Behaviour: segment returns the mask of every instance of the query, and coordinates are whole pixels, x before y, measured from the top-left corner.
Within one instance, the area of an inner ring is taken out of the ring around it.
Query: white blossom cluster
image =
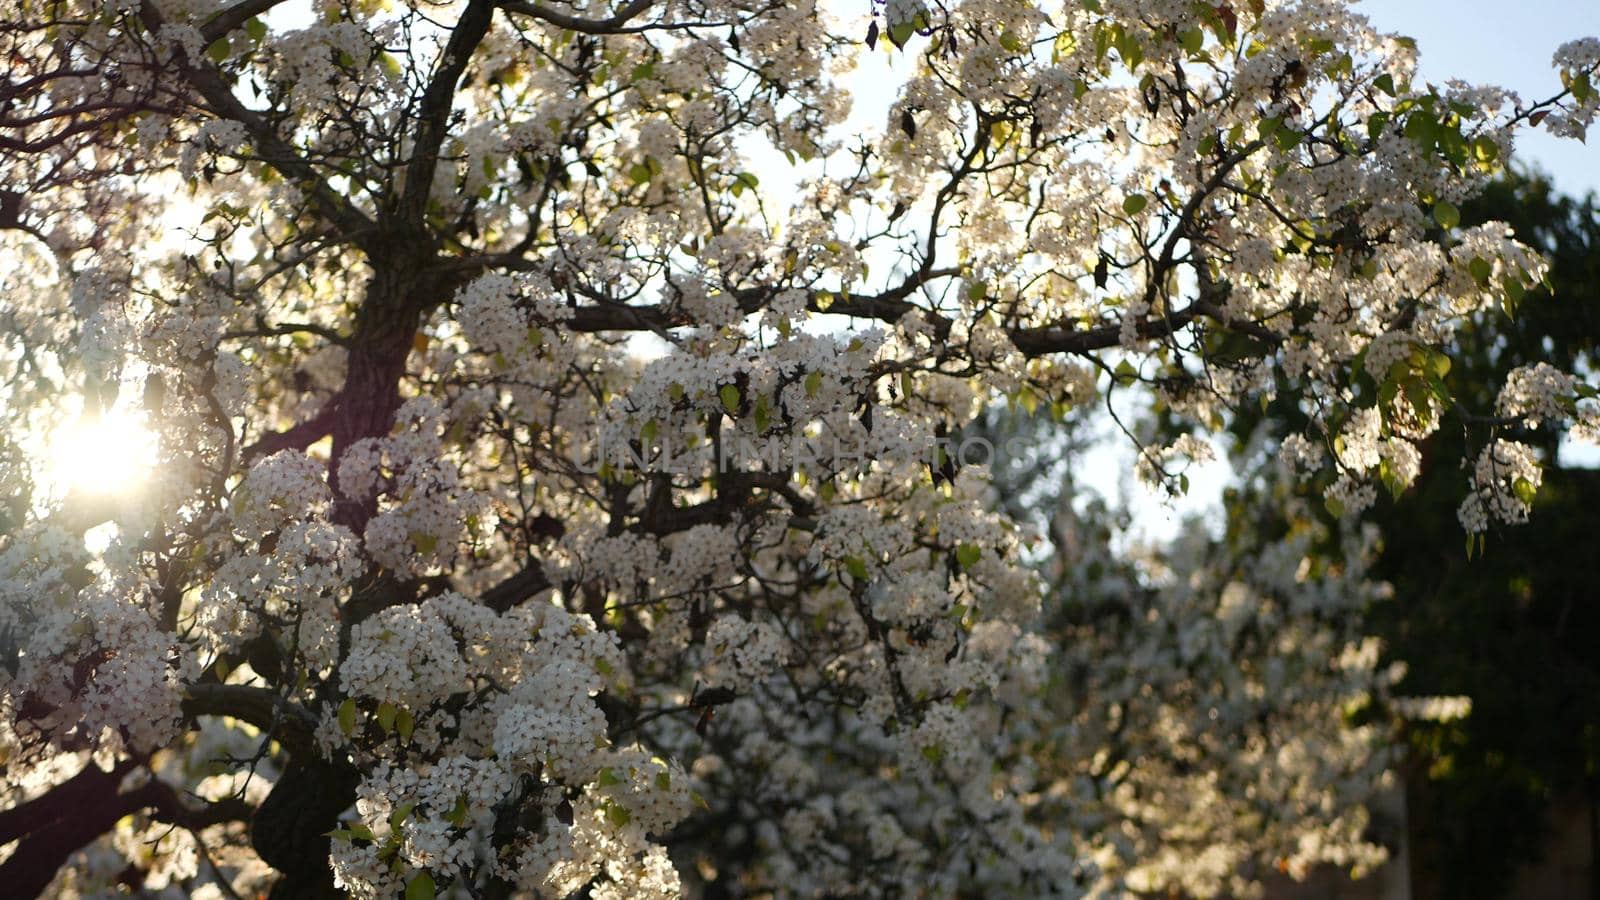
[[[8,712],[0,736],[0,753],[22,766],[60,751],[88,747],[107,760],[127,751],[147,753],[166,744],[177,734],[182,680],[192,674],[191,661],[170,633],[162,629],[141,602],[150,587],[130,578],[116,579],[92,572],[81,544],[59,528],[44,527],[16,532],[0,556],[0,632],[5,633],[14,660],[0,675],[0,702]]]
[[[1458,516],[1464,528],[1474,534],[1487,530],[1491,523],[1515,524],[1526,522],[1531,511],[1533,497],[1542,481],[1543,472],[1533,447],[1520,442],[1498,438],[1480,451],[1471,471],[1472,490],[1458,510]]]
[[[1497,410],[1502,416],[1523,417],[1531,428],[1548,421],[1560,421],[1568,417],[1568,407],[1572,403],[1576,380],[1574,376],[1560,371],[1547,363],[1537,363],[1530,366],[1520,367],[1509,373],[1497,399]]]
[[[1313,557],[1314,530],[1249,549],[1243,558],[1193,537],[1134,566],[1108,557],[1097,546],[1083,545],[1083,556],[1063,555],[1057,614],[1070,623],[1060,636],[1064,650],[1051,666],[1071,688],[1046,706],[1062,718],[1044,723],[1052,737],[1041,767],[1066,766],[1039,802],[1072,822],[1098,871],[1092,894],[1183,892],[1194,896],[1251,895],[1258,864],[1298,875],[1325,862],[1367,871],[1385,859],[1384,847],[1368,842],[1369,809],[1392,785],[1393,750],[1380,723],[1352,727],[1345,722],[1350,710],[1385,703],[1402,670],[1379,664],[1377,642],[1360,634],[1358,611],[1387,588],[1366,579],[1364,568],[1376,536],[1370,532],[1345,536],[1340,567],[1327,566]],[[1082,514],[1064,514],[1055,528],[1103,527],[1104,512],[1093,504]]]

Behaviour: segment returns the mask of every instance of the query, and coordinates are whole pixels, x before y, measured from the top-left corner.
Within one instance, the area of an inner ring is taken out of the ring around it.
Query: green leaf
[[[963,543],[957,547],[955,555],[958,563],[963,570],[968,570],[980,560],[983,550],[977,545],[969,543]]]
[[[1130,31],[1123,30],[1117,35],[1116,48],[1124,63],[1130,72],[1136,70],[1144,59],[1142,45],[1135,34]]]
[[[1422,378],[1407,378],[1402,385],[1402,389],[1419,421],[1425,423],[1432,420],[1430,400],[1432,394],[1427,383]]]
[[[1136,215],[1146,208],[1148,201],[1144,195],[1140,194],[1130,194],[1123,200],[1122,207],[1125,213],[1129,215]]]
[[[1367,122],[1367,130],[1369,138],[1375,142],[1384,132],[1391,118],[1390,114],[1386,112],[1378,112],[1370,116]]]
[[[1433,207],[1433,218],[1444,229],[1452,229],[1460,224],[1460,213],[1457,207],[1447,201],[1440,200]]]
[[[1440,149],[1449,161],[1458,167],[1464,168],[1469,160],[1470,146],[1460,131],[1459,126],[1452,125],[1441,129],[1439,140]]]
[[[1388,73],[1384,73],[1376,78],[1373,83],[1375,87],[1390,96],[1395,96],[1397,92],[1395,84],[1392,75]]]
[[[805,393],[808,398],[814,398],[818,393],[821,387],[822,377],[820,371],[814,371],[808,374],[804,382],[804,387]]]
[[[258,17],[253,17],[245,23],[244,29],[248,36],[255,42],[259,43],[264,39],[268,31],[267,25]]]
[[[207,57],[214,63],[220,64],[228,58],[230,50],[230,43],[225,36],[214,41],[207,47],[205,52]]]
[[[343,734],[347,737],[352,736],[355,730],[357,709],[355,698],[347,698],[340,706],[337,714],[339,726]]]
[[[457,827],[464,827],[468,814],[468,808],[466,795],[462,793],[458,798],[456,803],[449,812],[445,814],[445,819],[453,825]]]
[[[1537,489],[1531,482],[1524,478],[1517,478],[1513,485],[1513,490],[1518,499],[1525,504],[1531,506],[1536,495]]]
[[[619,828],[631,822],[631,812],[621,805],[614,802],[608,802],[605,806],[605,813],[608,820],[613,826]]]
[[[1342,518],[1345,510],[1343,503],[1339,500],[1329,495],[1325,500],[1324,504],[1328,512],[1336,518]]]
[[[1474,257],[1469,264],[1469,271],[1475,282],[1484,287],[1488,286],[1490,277],[1492,273],[1492,264],[1481,257]]]
[[[1403,133],[1424,148],[1431,149],[1437,145],[1439,124],[1436,118],[1430,113],[1420,110],[1413,113],[1407,118],[1403,127]]]
[[[1586,102],[1593,95],[1595,90],[1590,74],[1585,72],[1570,79],[1568,87],[1576,101],[1581,104]]]
[[[622,783],[622,780],[611,767],[604,767],[599,772],[597,778],[598,785],[602,787],[608,787],[617,785]]]
[[[396,715],[396,728],[401,740],[405,742],[410,741],[415,728],[415,719],[413,714],[405,708],[401,708]]]
[[[1475,156],[1482,163],[1486,165],[1492,165],[1498,160],[1500,152],[1499,144],[1487,136],[1481,136],[1474,140],[1472,145]]]
[[[719,391],[719,396],[724,409],[731,415],[737,415],[741,401],[741,393],[737,385],[729,384],[721,387]]]
[[[403,823],[415,808],[416,803],[408,801],[395,808],[388,819],[392,830],[398,831]]]
[[[411,542],[419,554],[426,556],[432,554],[438,546],[440,540],[437,536],[421,531],[412,531],[409,536]]]
[[[1125,386],[1130,385],[1138,379],[1138,369],[1129,361],[1125,359],[1118,363],[1114,371],[1115,380],[1120,385]]]
[[[888,33],[891,42],[898,48],[903,48],[907,42],[916,32],[916,22],[907,21],[898,23],[890,26]]]
[[[437,888],[433,878],[427,871],[420,873],[407,884],[404,896],[406,900],[434,900]]]
[[[1389,461],[1385,459],[1380,461],[1379,470],[1380,478],[1389,491],[1392,498],[1397,500],[1403,493],[1406,486],[1397,475]]]
[[[383,701],[378,708],[376,717],[381,729],[387,734],[393,732],[397,709],[390,701]]]
[[[999,39],[1000,45],[1006,50],[1012,53],[1020,53],[1024,46],[1022,40],[1010,29],[1003,31]]]
[[[1016,400],[1019,406],[1021,406],[1028,415],[1034,415],[1038,406],[1038,396],[1029,388],[1025,386],[1018,390],[1016,396]],[[906,393],[910,395],[910,390]]]
[[[1502,280],[1502,287],[1505,294],[1506,304],[1506,311],[1508,315],[1515,315],[1516,308],[1525,295],[1526,289],[1519,279],[1512,277],[1507,277]]]
[[[753,190],[759,185],[759,180],[754,174],[747,172],[739,172],[734,175],[734,182],[731,187],[731,191],[736,197],[741,195],[746,188]]]
[[[864,559],[858,556],[847,556],[843,560],[847,572],[854,578],[861,581],[868,580],[868,570]]]

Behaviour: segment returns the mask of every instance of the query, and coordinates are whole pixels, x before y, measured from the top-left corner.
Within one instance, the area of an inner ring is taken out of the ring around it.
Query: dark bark
[[[284,875],[274,886],[271,896],[275,898],[316,898],[340,896],[334,887],[328,861],[331,839],[326,835],[337,827],[339,815],[354,802],[359,777],[352,766],[316,760],[291,762],[251,820],[251,843],[261,859]]]
[[[157,820],[196,830],[218,823],[241,820],[250,813],[246,804],[235,799],[201,806],[187,806],[172,787],[153,778],[140,787],[123,794],[116,792],[126,776],[137,767],[127,760],[108,773],[91,763],[76,775],[41,796],[0,813],[0,844],[19,840],[13,855],[0,866],[0,882],[7,897],[36,897],[42,893],[71,855],[114,827],[121,817],[148,809]]]
[[[332,446],[330,482],[337,492],[337,467],[345,452],[359,440],[389,434],[401,400],[399,388],[408,356],[425,311],[444,299],[433,292],[443,286],[417,263],[432,255],[420,242],[397,242],[392,255],[372,260],[373,274],[355,319],[344,382],[334,402],[331,424]],[[333,519],[359,533],[376,510],[372,501],[353,501],[341,496],[337,501]],[[410,252],[405,249],[405,243],[413,243]]]

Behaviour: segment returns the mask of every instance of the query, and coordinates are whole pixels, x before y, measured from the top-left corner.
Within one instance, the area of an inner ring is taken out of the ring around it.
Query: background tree
[[[1598,625],[1585,601],[1588,565],[1584,549],[1598,487],[1593,467],[1563,460],[1561,428],[1529,428],[1469,412],[1495,406],[1497,393],[1517,369],[1545,363],[1570,371],[1591,372],[1596,338],[1600,223],[1593,200],[1560,196],[1545,177],[1512,170],[1463,207],[1464,222],[1504,222],[1549,259],[1548,284],[1534,288],[1513,308],[1482,311],[1456,332],[1447,351],[1453,363],[1444,378],[1460,405],[1420,448],[1425,459],[1466,459],[1504,429],[1540,451],[1546,469],[1537,514],[1526,528],[1495,528],[1482,557],[1436,525],[1460,504],[1460,473],[1447,466],[1429,466],[1409,489],[1380,498],[1369,518],[1385,535],[1371,574],[1393,586],[1393,593],[1354,613],[1365,631],[1383,641],[1385,658],[1405,666],[1396,694],[1465,698],[1472,713],[1439,721],[1415,718],[1404,728],[1410,748],[1407,785],[1413,891],[1419,896],[1504,897],[1520,867],[1537,861],[1546,843],[1553,804],[1580,798],[1593,809],[1596,671],[1589,651]],[[1281,408],[1239,415],[1233,435],[1246,460],[1270,456],[1294,427],[1294,415]],[[1250,484],[1232,500],[1231,539],[1249,541],[1264,520],[1240,513],[1283,487],[1270,479]]]
[[[1396,587],[1395,599],[1374,609],[1374,627],[1385,637],[1392,657],[1409,661],[1404,687],[1421,693],[1463,695],[1472,700],[1472,715],[1444,726],[1414,726],[1410,736],[1419,767],[1410,793],[1418,896],[1502,897],[1519,866],[1536,861],[1546,843],[1552,804],[1580,798],[1596,822],[1600,674],[1592,652],[1600,627],[1590,596],[1588,552],[1600,482],[1592,465],[1568,463],[1558,448],[1560,432],[1546,429],[1530,436],[1550,461],[1534,519],[1528,527],[1497,532],[1484,559],[1467,562],[1443,536],[1423,526],[1450,505],[1454,478],[1437,470],[1377,516],[1388,537],[1377,570]],[[1562,197],[1543,176],[1515,174],[1494,184],[1463,210],[1464,220],[1505,221],[1550,259],[1549,288],[1531,292],[1516,316],[1489,315],[1460,333],[1451,376],[1457,396],[1486,396],[1515,367],[1544,361],[1572,371],[1592,372],[1600,324],[1600,216],[1593,199]],[[1462,432],[1442,429],[1426,452],[1445,459],[1460,451]],[[1600,861],[1600,845],[1590,845],[1590,860]]]

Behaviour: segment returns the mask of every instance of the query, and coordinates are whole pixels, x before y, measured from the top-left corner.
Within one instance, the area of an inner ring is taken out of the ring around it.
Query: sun
[[[106,497],[133,494],[142,486],[155,468],[157,441],[140,413],[117,406],[99,413],[85,412],[55,430],[47,444],[46,466],[47,479],[57,491]]]

